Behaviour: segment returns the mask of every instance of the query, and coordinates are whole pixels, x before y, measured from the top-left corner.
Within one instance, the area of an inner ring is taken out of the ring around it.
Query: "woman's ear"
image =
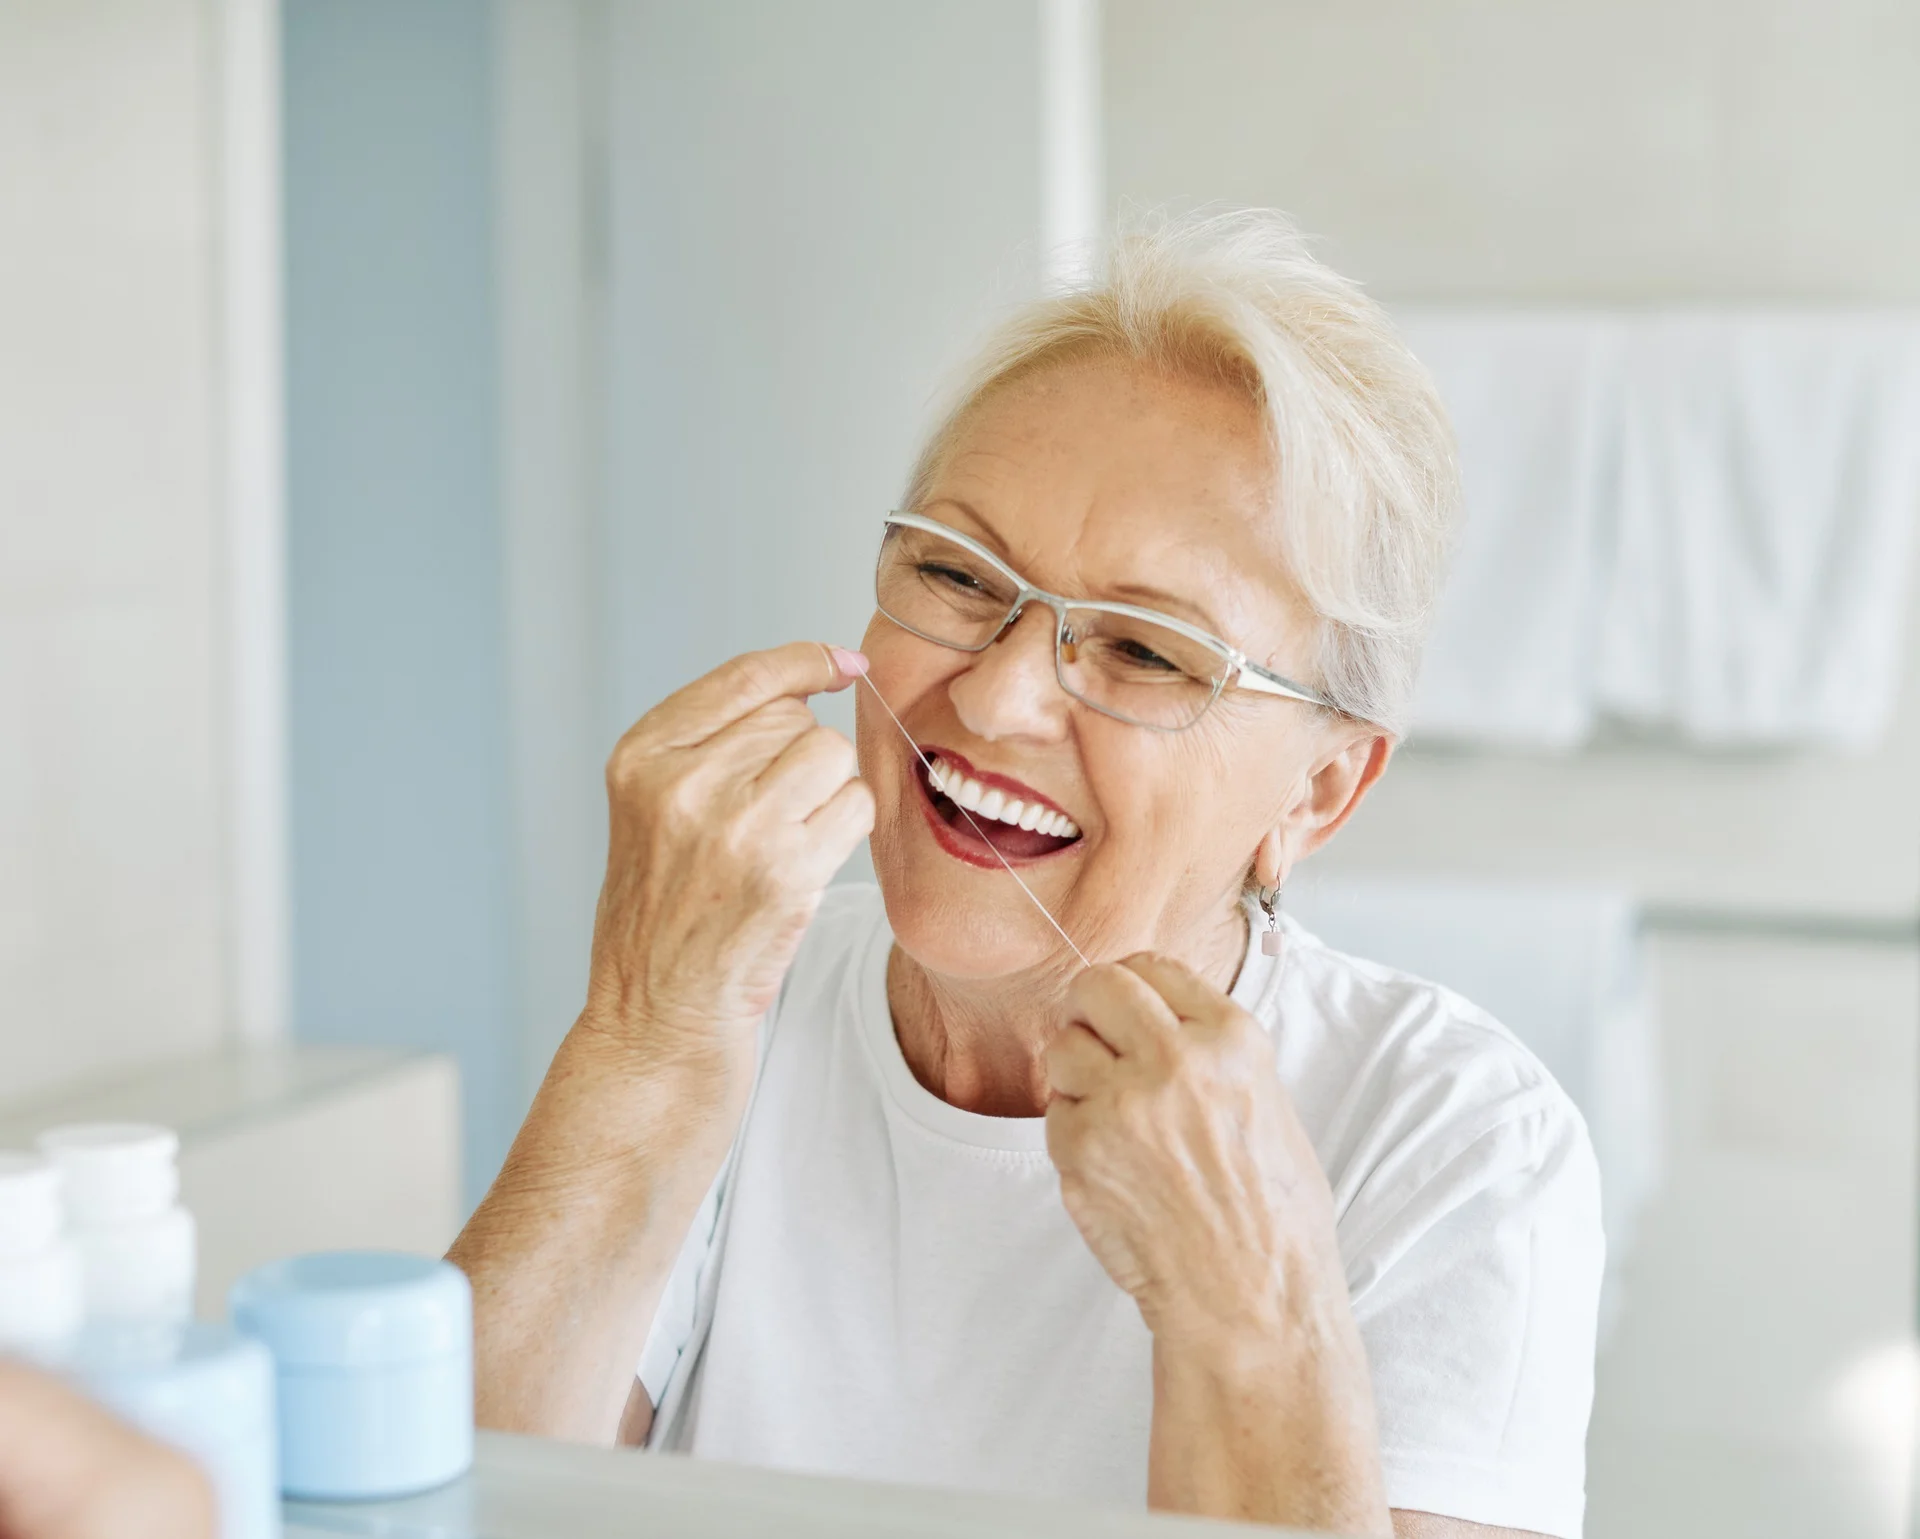
[[[1381,732],[1357,732],[1339,739],[1312,767],[1298,795],[1285,810],[1279,823],[1263,837],[1254,858],[1254,878],[1264,887],[1283,886],[1293,866],[1325,844],[1356,809],[1387,766],[1394,747],[1393,738]]]

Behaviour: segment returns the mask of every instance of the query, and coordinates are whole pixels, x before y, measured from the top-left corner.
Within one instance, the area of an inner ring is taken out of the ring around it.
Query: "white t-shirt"
[[[958,1487],[1145,1504],[1151,1400],[1150,1338],[1133,1303],[1102,1272],[1062,1207],[1041,1119],[981,1117],[946,1104],[915,1081],[895,1038],[884,985],[892,938],[876,888],[831,889],[764,1028],[760,1076],[730,1162],[693,1226],[646,1345],[638,1373],[657,1407],[652,1445],[761,1465]],[[1445,989],[1330,950],[1291,922],[1279,964],[1251,945],[1232,995],[1274,1033],[1280,1072],[1331,1182],[1346,1276],[1373,1376],[1389,1505],[1568,1537],[1580,1534],[1602,1245],[1597,1170],[1580,1116],[1543,1068],[1497,1022]]]

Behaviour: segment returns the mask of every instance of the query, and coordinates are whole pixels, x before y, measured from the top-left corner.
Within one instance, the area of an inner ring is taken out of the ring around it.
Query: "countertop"
[[[447,1487],[403,1500],[354,1504],[286,1503],[287,1539],[336,1539],[340,1536],[387,1539],[664,1539],[878,1539],[882,1536],[936,1536],[940,1539],[1196,1539],[1240,1534],[1275,1539],[1275,1529],[1085,1505],[802,1475],[622,1449],[602,1449],[482,1431],[472,1472]]]

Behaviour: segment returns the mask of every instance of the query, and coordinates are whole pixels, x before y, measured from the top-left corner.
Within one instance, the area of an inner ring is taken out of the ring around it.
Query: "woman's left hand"
[[[1149,1452],[1148,1495],[1151,1507],[1345,1533],[1389,1533],[1370,1378],[1338,1251],[1330,1186],[1277,1073],[1272,1044],[1256,1020],[1183,964],[1143,953],[1081,974],[1070,989],[1068,1023],[1048,1048],[1048,1144],[1068,1212],[1105,1270],[1137,1303],[1154,1341],[1154,1408]]]
[[[1301,1323],[1324,1324],[1327,1307],[1345,1313],[1346,1288],[1335,1238],[1332,1193],[1277,1071],[1272,1042],[1255,1018],[1181,963],[1146,953],[1082,972],[1070,989],[1068,1022],[1048,1048],[1046,1063],[1052,1095],[1046,1115],[1049,1152],[1058,1170],[1065,1207],[1114,1283],[1133,1296],[1158,1344],[1233,1347],[1289,1334]]]

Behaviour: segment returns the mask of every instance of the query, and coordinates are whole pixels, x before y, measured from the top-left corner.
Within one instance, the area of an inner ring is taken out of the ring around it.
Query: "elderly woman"
[[[881,531],[875,613],[859,653],[803,642],[736,659],[659,704],[623,737],[608,766],[612,834],[584,1009],[559,1051],[500,1176],[452,1251],[475,1282],[481,1420],[492,1426],[843,1474],[1090,1498],[1362,1534],[1578,1533],[1601,1248],[1596,1170],[1579,1117],[1539,1064],[1495,1021],[1441,988],[1329,950],[1269,908],[1293,867],[1332,837],[1386,767],[1409,693],[1456,491],[1449,434],[1430,382],[1374,304],[1313,259],[1277,215],[1247,213],[1155,225],[1118,243],[1102,282],[1027,307],[994,337]],[[811,718],[808,695],[858,687],[858,749]],[[867,836],[879,889],[826,885]]]

